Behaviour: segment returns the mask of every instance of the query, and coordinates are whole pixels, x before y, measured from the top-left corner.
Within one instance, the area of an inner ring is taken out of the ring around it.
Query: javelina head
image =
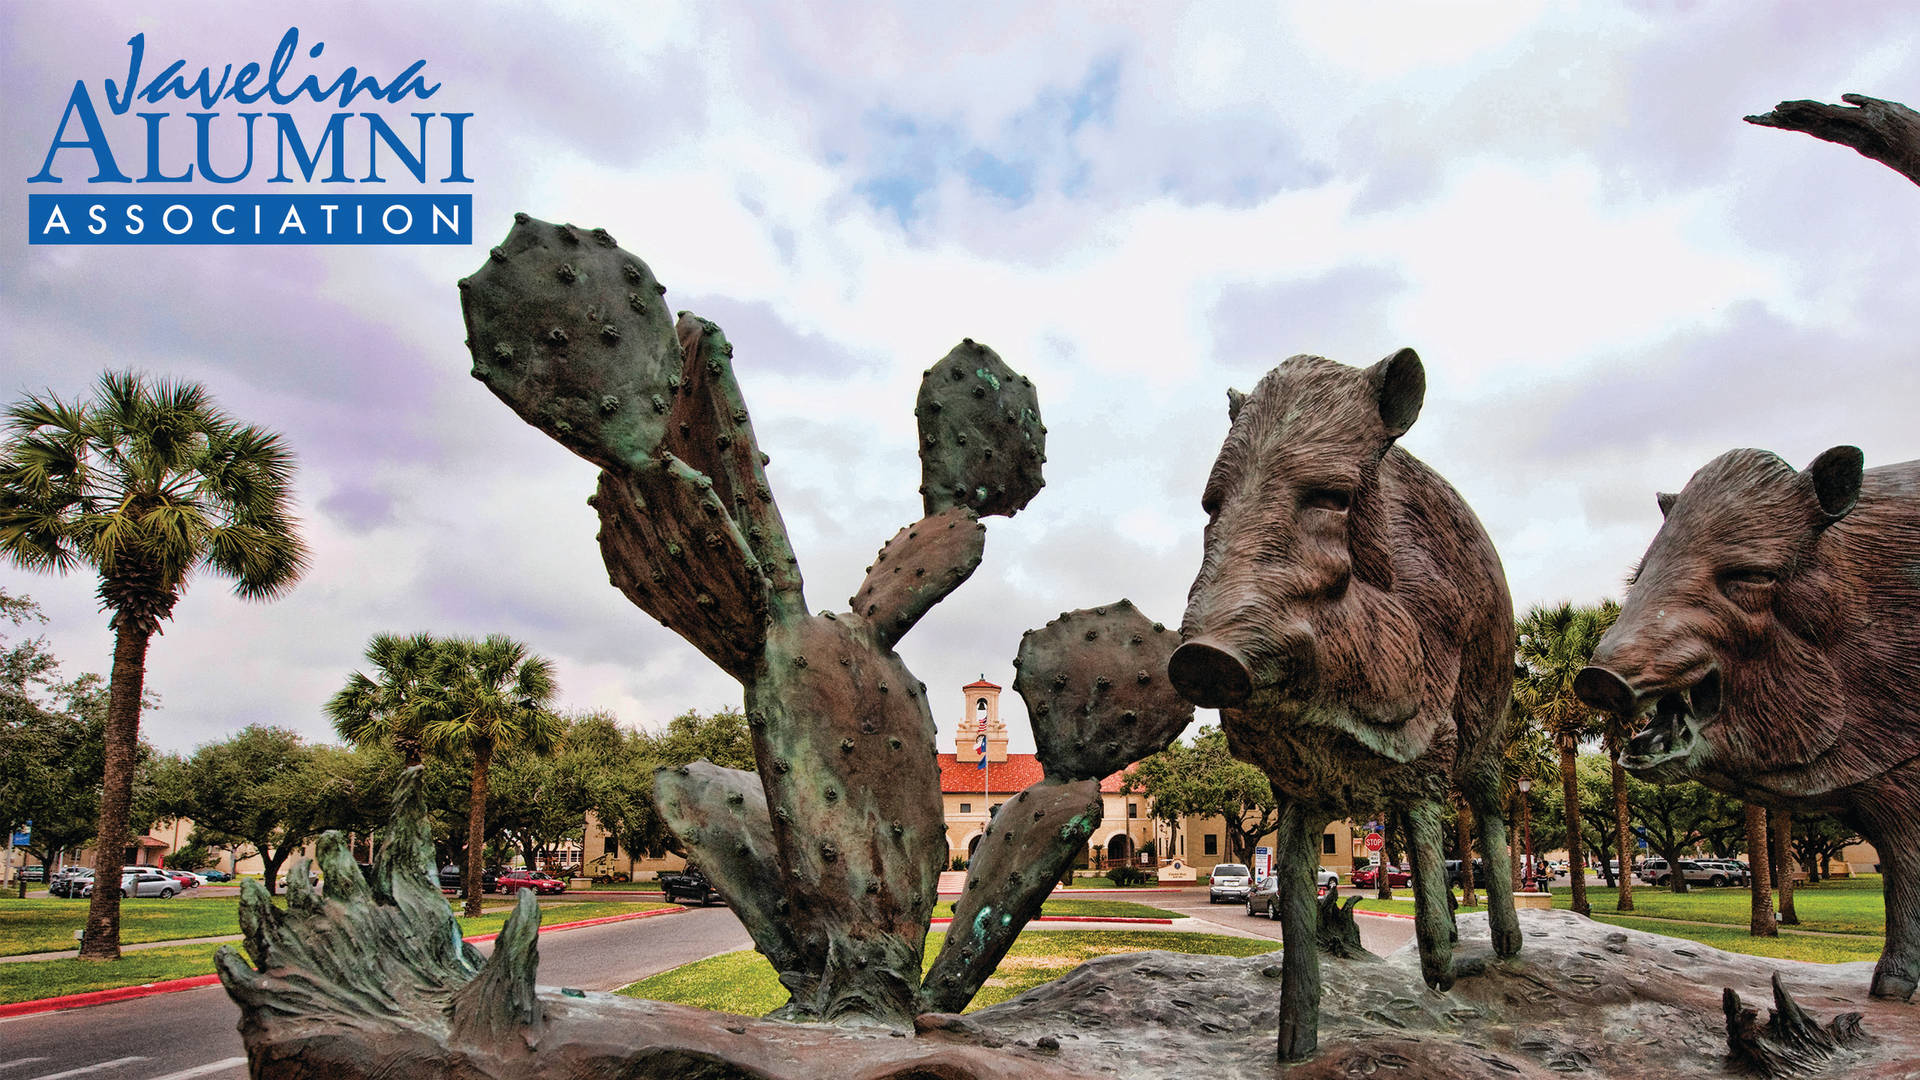
[[[1368,368],[1354,368],[1315,356],[1293,356],[1267,375],[1249,396],[1230,392],[1230,430],[1208,479],[1201,505],[1208,516],[1203,563],[1191,589],[1182,631],[1185,642],[1170,660],[1169,675],[1182,697],[1204,708],[1255,708],[1298,715],[1337,700],[1337,713],[1372,725],[1404,722],[1414,711],[1402,695],[1382,688],[1406,681],[1357,661],[1376,652],[1366,637],[1411,638],[1404,614],[1355,600],[1355,582],[1383,592],[1393,585],[1387,515],[1377,484],[1381,459],[1418,416],[1426,387],[1421,362],[1412,349],[1404,349]]]
[[[1822,640],[1831,636],[1837,574],[1817,550],[1826,529],[1853,509],[1862,482],[1862,454],[1852,446],[1828,449],[1800,473],[1772,453],[1744,448],[1723,454],[1696,473],[1679,495],[1658,496],[1665,520],[1631,581],[1622,613],[1575,682],[1575,691],[1588,705],[1624,716],[1654,713],[1621,757],[1626,768],[1655,780],[1714,774],[1752,779],[1806,765],[1834,745],[1840,733],[1839,682]]]

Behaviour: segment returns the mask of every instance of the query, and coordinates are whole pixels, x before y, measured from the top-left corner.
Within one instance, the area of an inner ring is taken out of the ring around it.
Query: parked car
[[[1249,917],[1264,915],[1277,921],[1279,909],[1278,885],[1277,876],[1269,875],[1254,883],[1246,898],[1246,913]]]
[[[164,872],[150,867],[126,868],[120,879],[120,891],[123,898],[150,897],[169,899],[182,890],[176,880]],[[81,888],[79,895],[90,897],[95,889],[91,877]]]
[[[724,903],[724,899],[696,866],[690,864],[678,872],[663,872],[658,875],[658,880],[667,902],[690,902],[704,905],[715,902]]]
[[[198,875],[188,871],[168,869],[164,869],[160,871],[178,882],[182,890],[197,888],[202,882]]]
[[[1701,866],[1722,871],[1727,877],[1726,884],[1740,886],[1748,885],[1751,880],[1751,873],[1747,864],[1731,859],[1702,859],[1697,861]]]
[[[1351,879],[1355,887],[1376,887],[1378,882],[1378,867],[1370,866],[1353,871]],[[1388,881],[1390,886],[1398,886],[1409,885],[1411,881],[1411,869],[1391,865],[1388,869]]]
[[[1222,901],[1245,901],[1251,893],[1253,882],[1250,870],[1244,864],[1232,863],[1221,863],[1215,865],[1210,872],[1209,893],[1209,903],[1218,903]]]
[[[19,867],[18,874],[21,879],[28,882],[44,882],[46,878],[46,867],[38,865]]]
[[[438,873],[439,885],[443,891],[463,892],[463,869],[457,864],[450,863],[441,867]],[[488,868],[483,871],[481,883],[483,893],[492,893],[498,891],[499,872],[497,868]]]
[[[498,875],[495,883],[500,892],[513,893],[524,890],[531,890],[541,895],[564,893],[568,887],[566,882],[540,871],[514,870]],[[493,891],[487,884],[483,875],[483,888]]]
[[[1447,885],[1450,889],[1459,887],[1462,883],[1461,860],[1449,859],[1444,862]],[[1484,860],[1477,857],[1472,860],[1472,874],[1476,887],[1483,887],[1487,881]]]
[[[218,869],[208,869],[198,872],[200,877],[206,882],[219,883],[228,882],[234,880],[233,875]]]
[[[1682,876],[1689,885],[1703,884],[1715,887],[1723,887],[1729,883],[1729,875],[1725,870],[1709,867],[1696,860],[1682,860],[1679,865]],[[1643,881],[1656,886],[1664,886],[1670,884],[1673,874],[1666,859],[1648,859],[1639,876]]]
[[[77,898],[83,895],[82,888],[90,886],[94,871],[88,867],[69,866],[57,874],[49,886],[50,895],[65,898]]]

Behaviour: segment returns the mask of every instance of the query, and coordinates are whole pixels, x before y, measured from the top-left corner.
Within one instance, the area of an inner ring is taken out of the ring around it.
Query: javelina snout
[[[1202,708],[1232,708],[1244,704],[1258,688],[1297,692],[1307,681],[1312,671],[1313,633],[1302,625],[1279,631],[1263,631],[1255,634],[1203,633],[1191,634],[1169,660],[1168,676],[1181,697]]]

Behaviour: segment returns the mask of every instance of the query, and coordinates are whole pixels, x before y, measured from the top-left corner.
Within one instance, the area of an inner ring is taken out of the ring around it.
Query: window
[[[1336,836],[1331,831],[1323,834],[1322,854],[1327,855],[1331,855],[1336,854]]]
[[[970,814],[972,811],[970,802],[961,802],[958,808],[958,812],[964,814]]]
[[[1218,834],[1203,834],[1203,854],[1213,856],[1218,854],[1218,844],[1219,838]]]
[[[606,856],[618,856],[618,843],[615,837],[611,836],[607,836],[604,841],[604,850],[603,854]]]
[[[1129,802],[1127,805],[1127,817],[1138,817],[1140,816],[1137,802]]]

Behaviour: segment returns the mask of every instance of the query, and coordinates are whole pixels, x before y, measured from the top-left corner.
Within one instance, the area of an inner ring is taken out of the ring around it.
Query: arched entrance
[[[972,859],[980,843],[983,838],[983,834],[976,833],[969,841],[967,847],[967,856],[970,861]]]
[[[1124,833],[1119,833],[1110,838],[1107,845],[1107,854],[1109,862],[1113,864],[1125,864],[1130,862],[1133,851],[1131,837]]]

